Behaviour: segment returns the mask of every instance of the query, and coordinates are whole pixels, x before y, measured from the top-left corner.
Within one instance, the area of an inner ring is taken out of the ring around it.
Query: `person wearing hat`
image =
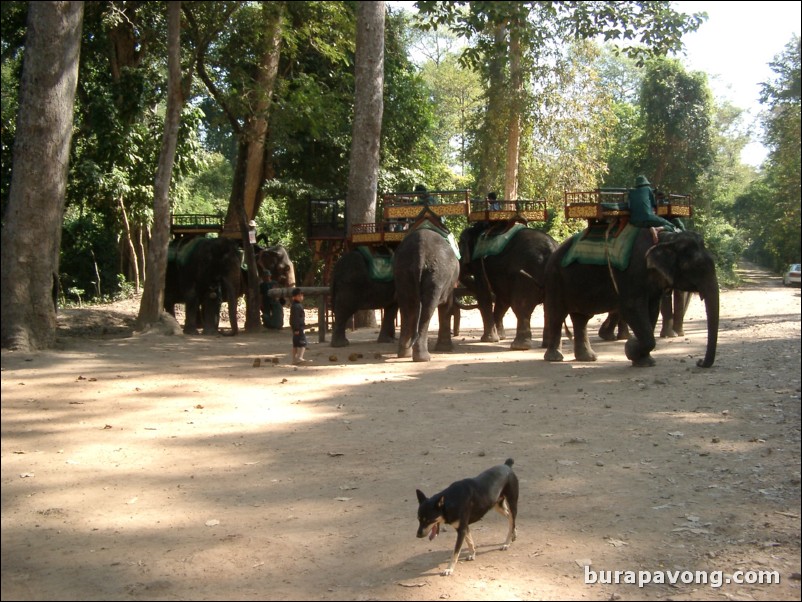
[[[302,303],[304,295],[301,289],[296,287],[292,289],[292,302],[290,310],[290,324],[293,335],[292,339],[293,345],[293,365],[299,365],[308,363],[311,361],[303,358],[304,354],[308,345],[305,333],[305,311]]]
[[[254,220],[250,220],[248,224],[248,229],[249,243],[254,246],[257,242],[257,238],[256,236],[257,230],[257,224]]]
[[[630,190],[628,194],[628,202],[630,214],[629,222],[634,226],[648,228],[648,227],[663,228],[673,233],[676,229],[672,223],[656,214],[657,202],[649,181],[644,175],[638,175],[635,181],[635,188]]]
[[[269,294],[270,290],[279,284],[272,280],[272,274],[270,270],[264,270],[262,273],[262,281],[260,285],[261,306],[262,322],[264,327],[270,329],[281,329],[283,326],[283,307],[277,298],[273,297]]]

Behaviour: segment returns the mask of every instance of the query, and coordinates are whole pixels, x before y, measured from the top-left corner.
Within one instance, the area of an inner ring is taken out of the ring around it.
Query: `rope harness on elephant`
[[[615,220],[612,220],[609,224],[605,232],[605,240],[604,244],[605,250],[605,255],[607,262],[608,269],[615,292],[617,296],[620,296],[613,270],[612,266],[610,253],[609,248],[609,237],[610,233],[617,224]]]

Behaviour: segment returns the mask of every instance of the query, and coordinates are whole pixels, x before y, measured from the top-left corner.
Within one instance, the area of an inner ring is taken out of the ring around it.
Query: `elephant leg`
[[[334,311],[334,324],[332,330],[331,347],[343,347],[348,346],[351,342],[347,339],[346,332],[346,326],[353,313],[338,307]]]
[[[662,325],[660,333],[660,338],[669,338],[677,336],[675,332],[674,323],[674,314],[672,298],[672,293],[668,292],[662,296],[660,303],[660,312],[662,319]]]
[[[200,309],[200,302],[196,295],[192,294],[185,302],[185,324],[183,330],[184,334],[197,335],[199,332],[197,327],[198,317]]]
[[[401,313],[401,321],[397,357],[402,358],[406,358],[412,356],[413,352],[412,347],[414,345],[416,321],[417,316],[415,311],[403,310]]]
[[[655,365],[655,361],[650,354],[656,345],[654,331],[660,307],[660,298],[648,306],[649,315],[645,316],[640,312],[636,312],[627,317],[627,321],[634,335],[628,339],[625,348],[626,357],[631,360],[633,367],[651,367]]]
[[[531,315],[534,309],[534,305],[529,304],[521,306],[514,306],[513,309],[517,319],[516,335],[510,346],[510,350],[530,350],[532,347],[531,322]]]
[[[577,361],[589,362],[597,360],[597,356],[591,347],[587,331],[587,324],[591,316],[583,314],[571,313],[571,317],[574,330],[574,354]]]
[[[612,341],[616,340],[616,328],[619,322],[617,312],[613,311],[608,313],[607,316],[600,327],[597,335],[603,340],[608,341]]]
[[[438,307],[438,317],[439,323],[438,336],[435,350],[439,352],[448,352],[453,351],[453,344],[451,336],[451,326],[450,319],[452,315],[452,308],[447,304],[443,304]]]
[[[509,305],[497,302],[494,306],[493,313],[493,319],[498,338],[498,340],[506,340],[506,335],[503,320],[504,316],[509,308]]]
[[[561,361],[565,358],[561,352],[563,324],[567,314],[563,311],[551,306],[554,304],[550,303],[544,306],[544,327],[543,338],[546,349],[544,356],[544,361]]]
[[[691,293],[674,289],[673,300],[674,308],[673,315],[673,329],[677,336],[684,336],[684,318],[691,299]]]
[[[428,350],[428,332],[430,323],[436,309],[438,309],[437,302],[438,295],[436,290],[430,290],[427,292],[422,292],[422,297],[420,307],[420,316],[417,333],[417,338],[413,343],[412,350],[413,361],[420,362],[426,362],[431,360],[431,356]]]
[[[497,342],[500,340],[495,319],[495,313],[491,297],[487,295],[479,293],[477,296],[477,301],[482,319],[484,332],[480,340],[483,342]]]
[[[395,322],[398,311],[397,305],[393,305],[384,309],[383,312],[381,326],[377,343],[391,343],[395,342]]]

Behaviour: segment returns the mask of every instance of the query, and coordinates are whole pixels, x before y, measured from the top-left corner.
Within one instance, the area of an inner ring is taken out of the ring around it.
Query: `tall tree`
[[[714,111],[712,95],[703,72],[686,72],[677,59],[656,59],[648,63],[641,88],[640,101],[643,126],[641,130],[643,138],[638,146],[646,151],[639,166],[639,172],[647,173],[652,184],[676,192],[682,191],[691,192],[714,159]]]
[[[2,235],[2,273],[0,277],[2,296],[2,321],[0,341],[4,347],[25,350],[51,347],[55,341],[56,325],[56,295],[58,283],[60,242],[73,118],[73,108],[78,71],[84,2],[44,1],[30,3],[14,152],[14,168]]]
[[[137,328],[142,329],[147,325],[157,322],[162,311],[164,296],[164,287],[167,262],[167,254],[170,232],[170,202],[168,196],[175,156],[183,97],[181,82],[180,35],[181,3],[177,0],[168,1],[168,94],[162,145],[154,186],[154,221],[151,240],[148,250],[147,273],[144,290],[137,319]]]
[[[355,98],[352,141],[349,170],[347,201],[347,223],[349,231],[353,223],[367,223],[375,221],[376,201],[379,167],[381,130],[383,109],[384,51],[384,32],[385,6],[383,1],[368,1],[357,4],[357,37],[355,67]]]
[[[504,86],[492,91],[506,99],[504,106],[487,112],[487,120],[498,121],[497,110],[504,113],[504,128],[487,133],[506,142],[506,178],[518,178],[517,164],[520,156],[519,135],[533,116],[521,107],[538,107],[538,102],[531,84],[548,69],[564,43],[573,39],[589,39],[602,35],[607,40],[622,39],[628,46],[623,50],[641,60],[652,55],[660,55],[681,49],[681,35],[696,29],[705,17],[704,13],[690,16],[675,11],[668,0],[617,3],[603,2],[547,2],[455,1],[441,2],[422,0],[416,4],[431,27],[446,26],[476,42],[462,54],[468,64],[485,72],[501,55],[505,60]],[[504,182],[508,194],[517,190],[518,183]],[[498,40],[499,26],[505,29],[504,40]]]

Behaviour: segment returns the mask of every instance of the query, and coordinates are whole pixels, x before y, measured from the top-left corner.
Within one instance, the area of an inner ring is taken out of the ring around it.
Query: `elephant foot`
[[[480,338],[481,342],[493,342],[491,343],[499,342],[500,339],[498,335],[494,334],[482,334],[484,335]]]
[[[427,362],[431,361],[431,356],[427,353],[426,355],[420,354],[413,354],[413,361],[416,362]]]
[[[577,361],[586,362],[592,362],[597,361],[597,355],[592,350],[584,349],[579,350],[575,350],[575,357]]]
[[[617,336],[612,332],[599,330],[598,337],[605,341],[613,341],[617,340]]]
[[[186,335],[198,336],[200,333],[197,329],[191,328],[185,328],[182,332]]]
[[[626,357],[631,360],[633,366],[640,367],[650,367],[655,365],[655,360],[650,355],[650,351],[643,353],[640,345],[637,339],[631,338],[626,342],[625,349]]]
[[[395,343],[397,339],[393,336],[389,335],[380,335],[377,340],[378,343]]]
[[[553,362],[558,361],[563,361],[564,357],[562,353],[555,349],[548,349],[544,355],[544,360]]]
[[[510,350],[520,350],[524,351],[532,349],[532,344],[531,339],[516,339],[511,343]]]
[[[411,356],[412,356],[412,350],[411,348],[399,347],[397,355],[398,358],[407,358]]]
[[[653,367],[657,362],[649,355],[636,359],[632,361],[632,367]]]
[[[351,344],[347,338],[343,338],[341,339],[332,339],[331,343],[331,347],[345,347]]]
[[[435,351],[442,352],[450,352],[454,350],[454,347],[452,341],[438,341],[435,346]]]

